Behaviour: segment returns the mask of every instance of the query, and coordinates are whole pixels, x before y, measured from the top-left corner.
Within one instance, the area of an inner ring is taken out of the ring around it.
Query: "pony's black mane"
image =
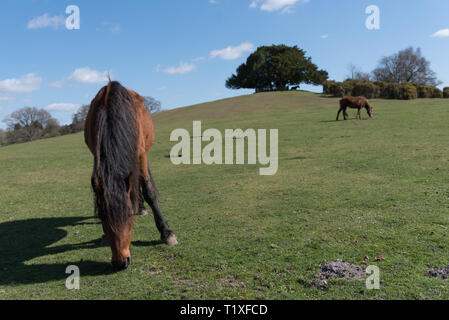
[[[93,183],[95,198],[95,210],[99,218],[103,221],[107,221],[113,230],[116,230],[133,215],[138,203],[139,186],[138,161],[138,138],[136,117],[137,108],[131,94],[119,82],[111,81],[104,89],[103,97],[90,106],[97,109],[97,122],[96,126],[98,130],[97,136],[93,178],[100,182],[97,186]],[[128,199],[128,190],[131,194]]]

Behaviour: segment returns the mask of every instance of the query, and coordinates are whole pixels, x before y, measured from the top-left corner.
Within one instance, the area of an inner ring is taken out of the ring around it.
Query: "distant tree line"
[[[336,97],[351,96],[364,96],[369,99],[375,98],[390,99],[409,100],[419,98],[449,98],[449,87],[444,88],[444,90],[440,90],[439,88],[415,83],[398,83],[378,81],[373,82],[369,81],[348,79],[342,82],[328,81],[323,84],[323,93]]]
[[[412,46],[392,55],[381,58],[377,67],[370,73],[366,73],[360,70],[357,66],[350,64],[348,67],[350,73],[347,77],[347,79],[355,80],[370,81],[375,82],[380,81],[390,83],[412,83],[435,87],[440,85],[442,82],[437,79],[436,74],[430,67],[430,61],[426,60],[422,55],[420,48],[414,49]]]
[[[417,50],[411,47],[390,56],[383,57],[379,62],[379,66],[370,73],[366,73],[362,71],[356,66],[352,64],[348,66],[349,74],[344,82],[328,81],[324,82],[323,87],[323,93],[339,97],[348,95],[353,96],[364,96],[368,98],[401,99],[406,100],[420,98],[449,98],[449,86],[441,90],[437,87],[442,82],[437,79],[436,74],[430,67],[430,62],[423,57],[419,48]]]
[[[49,112],[43,109],[39,109],[35,107],[25,107],[15,111],[2,121],[8,126],[6,131],[0,129],[0,146],[28,142],[40,139],[55,137],[84,131],[85,123],[90,105],[83,105],[73,114],[71,123],[67,125],[60,125],[57,119],[53,118]],[[151,97],[144,97],[144,104],[147,110],[151,113],[161,112],[161,103],[157,100]]]
[[[68,125],[60,125],[58,120],[52,117],[48,111],[34,107],[25,107],[15,111],[2,121],[8,126],[6,131],[0,130],[0,145],[7,145],[28,142],[40,139],[49,138],[77,132],[83,130],[85,115],[83,120],[81,114],[85,112],[86,116],[89,106],[83,106],[74,114],[72,123]]]

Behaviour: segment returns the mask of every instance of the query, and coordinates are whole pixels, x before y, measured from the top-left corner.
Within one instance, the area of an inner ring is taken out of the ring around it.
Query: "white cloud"
[[[99,27],[96,28],[96,31],[99,32],[110,32],[116,34],[120,33],[122,30],[121,26],[118,24],[113,24],[105,21],[101,23]]]
[[[47,12],[44,15],[34,18],[28,22],[27,27],[29,29],[37,29],[50,27],[56,29],[60,27],[65,26],[65,23],[66,19],[62,16],[56,16],[50,17]]]
[[[188,73],[196,69],[196,65],[194,64],[187,63],[181,62],[179,66],[173,66],[162,69],[160,65],[159,64],[156,70],[158,72],[162,71],[168,74],[174,75],[175,74],[183,74]]]
[[[205,60],[205,57],[199,56],[201,57],[197,57],[191,60],[193,62],[197,62]]]
[[[120,25],[116,25],[114,26],[110,29],[114,32],[120,32],[121,30],[121,26]]]
[[[15,100],[15,98],[10,96],[6,96],[0,95],[0,102],[3,102],[10,103]]]
[[[51,111],[61,111],[63,112],[74,111],[81,107],[81,105],[80,104],[64,103],[53,103],[44,108],[46,109],[44,110]]]
[[[449,37],[449,29],[442,29],[438,31],[431,35],[430,37],[437,38],[444,38]]]
[[[326,34],[324,34],[320,36],[322,39],[327,39],[328,37],[328,35]]]
[[[219,2],[216,0],[209,0],[209,3],[213,4],[217,4]]]
[[[63,88],[64,86],[64,80],[59,80],[61,81],[57,81],[47,84],[51,87],[56,88]]]
[[[18,78],[7,79],[0,82],[0,92],[21,93],[27,93],[39,90],[42,83],[42,78],[33,73],[22,75],[22,76]]]
[[[88,67],[83,67],[85,68],[79,68],[77,69],[70,75],[69,80],[80,83],[95,84],[101,84],[105,82],[108,82],[109,78],[108,79],[109,74],[112,78],[112,72],[110,71],[101,71],[93,70]]]
[[[254,45],[250,43],[242,43],[241,45],[234,47],[230,46],[224,49],[211,51],[210,56],[212,58],[216,58],[216,57],[220,58],[224,60],[232,60],[237,59],[243,56],[244,53],[253,51],[254,49]]]
[[[281,10],[282,10],[282,13],[288,13],[292,12],[292,10],[293,6],[297,3],[303,4],[308,2],[311,0],[253,0],[250,5],[249,7],[252,8],[260,8],[260,10],[270,12]]]

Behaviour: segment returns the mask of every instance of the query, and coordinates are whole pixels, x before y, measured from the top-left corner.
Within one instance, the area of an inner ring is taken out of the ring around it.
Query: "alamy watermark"
[[[375,5],[371,5],[366,8],[365,13],[370,16],[366,19],[365,25],[368,30],[380,30],[380,8]]]
[[[80,28],[80,10],[78,6],[74,5],[70,5],[66,7],[66,14],[69,15],[66,19],[65,23],[66,29],[71,30],[79,30]]]
[[[368,266],[365,272],[369,275],[366,280],[366,287],[369,291],[374,289],[379,290],[380,288],[380,268],[374,265],[369,265],[371,266]]]
[[[265,167],[259,169],[259,175],[276,175],[278,168],[278,129],[270,129],[269,147],[270,151],[269,156],[267,153],[267,129],[261,129],[256,130],[252,129],[248,129],[244,131],[241,129],[226,129],[224,137],[224,161],[223,158],[223,137],[221,132],[216,129],[208,129],[202,132],[201,121],[193,121],[193,138],[186,129],[177,129],[173,130],[170,136],[170,141],[178,143],[172,147],[170,155],[171,162],[175,165],[183,164],[187,165],[191,164],[198,165],[203,163],[207,165],[215,164],[219,165],[224,164],[229,165],[234,164],[241,165],[245,164],[245,141],[247,141],[247,164],[255,165],[257,162]],[[202,142],[209,142],[203,149]],[[235,164],[234,161],[234,144],[235,146]]]
[[[65,272],[66,274],[70,274],[67,278],[65,284],[66,288],[69,290],[79,290],[80,288],[80,272],[79,267],[75,266],[76,265],[71,265],[67,267]]]

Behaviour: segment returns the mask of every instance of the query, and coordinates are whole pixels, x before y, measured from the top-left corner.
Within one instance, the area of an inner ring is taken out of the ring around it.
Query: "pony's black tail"
[[[137,108],[131,94],[119,82],[110,81],[104,91],[102,99],[100,99],[97,117],[97,133],[95,159],[93,178],[100,182],[94,186],[96,212],[101,221],[106,221],[115,230],[132,216],[138,204],[139,183],[138,164],[138,138],[136,117],[137,113]]]

